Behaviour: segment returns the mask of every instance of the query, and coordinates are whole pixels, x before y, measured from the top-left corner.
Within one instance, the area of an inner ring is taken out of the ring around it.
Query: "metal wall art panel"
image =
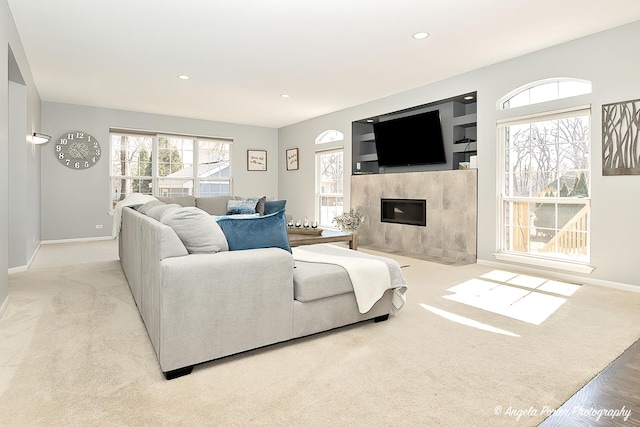
[[[623,175],[640,175],[640,99],[602,105],[602,170],[604,176]]]

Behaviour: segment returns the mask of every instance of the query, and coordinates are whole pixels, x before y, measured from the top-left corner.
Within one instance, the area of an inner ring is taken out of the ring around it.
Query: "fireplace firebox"
[[[383,198],[381,201],[381,221],[386,222],[420,226],[426,226],[426,199],[391,199]]]

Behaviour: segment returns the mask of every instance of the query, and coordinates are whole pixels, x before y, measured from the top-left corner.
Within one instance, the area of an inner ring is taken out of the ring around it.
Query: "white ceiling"
[[[389,0],[12,0],[8,0],[40,95],[42,100],[277,128],[434,82],[445,78],[640,19],[640,0]],[[426,40],[413,40],[411,34],[422,30],[432,34]],[[191,76],[189,81],[178,80],[179,73]]]

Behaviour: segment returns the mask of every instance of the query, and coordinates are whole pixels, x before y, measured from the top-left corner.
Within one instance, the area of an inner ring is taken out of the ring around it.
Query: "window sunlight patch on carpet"
[[[455,322],[461,324],[473,327],[482,330],[486,331],[500,334],[515,337],[520,337],[520,335],[501,329],[492,326],[446,311],[424,304],[420,304],[420,306],[429,311],[444,318]]]
[[[567,299],[581,287],[578,285],[498,270],[489,273],[454,286],[448,289],[454,295],[448,295],[443,298],[461,303],[532,324],[539,325],[555,312]]]

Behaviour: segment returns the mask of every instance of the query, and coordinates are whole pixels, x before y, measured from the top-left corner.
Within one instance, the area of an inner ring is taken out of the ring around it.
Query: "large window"
[[[230,167],[231,140],[188,136],[149,134],[134,134],[123,132],[112,132],[110,136],[111,171],[111,207],[131,193],[139,193],[165,197],[189,195],[198,196],[230,195],[232,182]]]
[[[503,164],[501,184],[501,251],[516,254],[584,263],[589,263],[590,171],[590,109],[577,109],[575,110],[544,114],[525,118],[508,120],[499,124]]]

